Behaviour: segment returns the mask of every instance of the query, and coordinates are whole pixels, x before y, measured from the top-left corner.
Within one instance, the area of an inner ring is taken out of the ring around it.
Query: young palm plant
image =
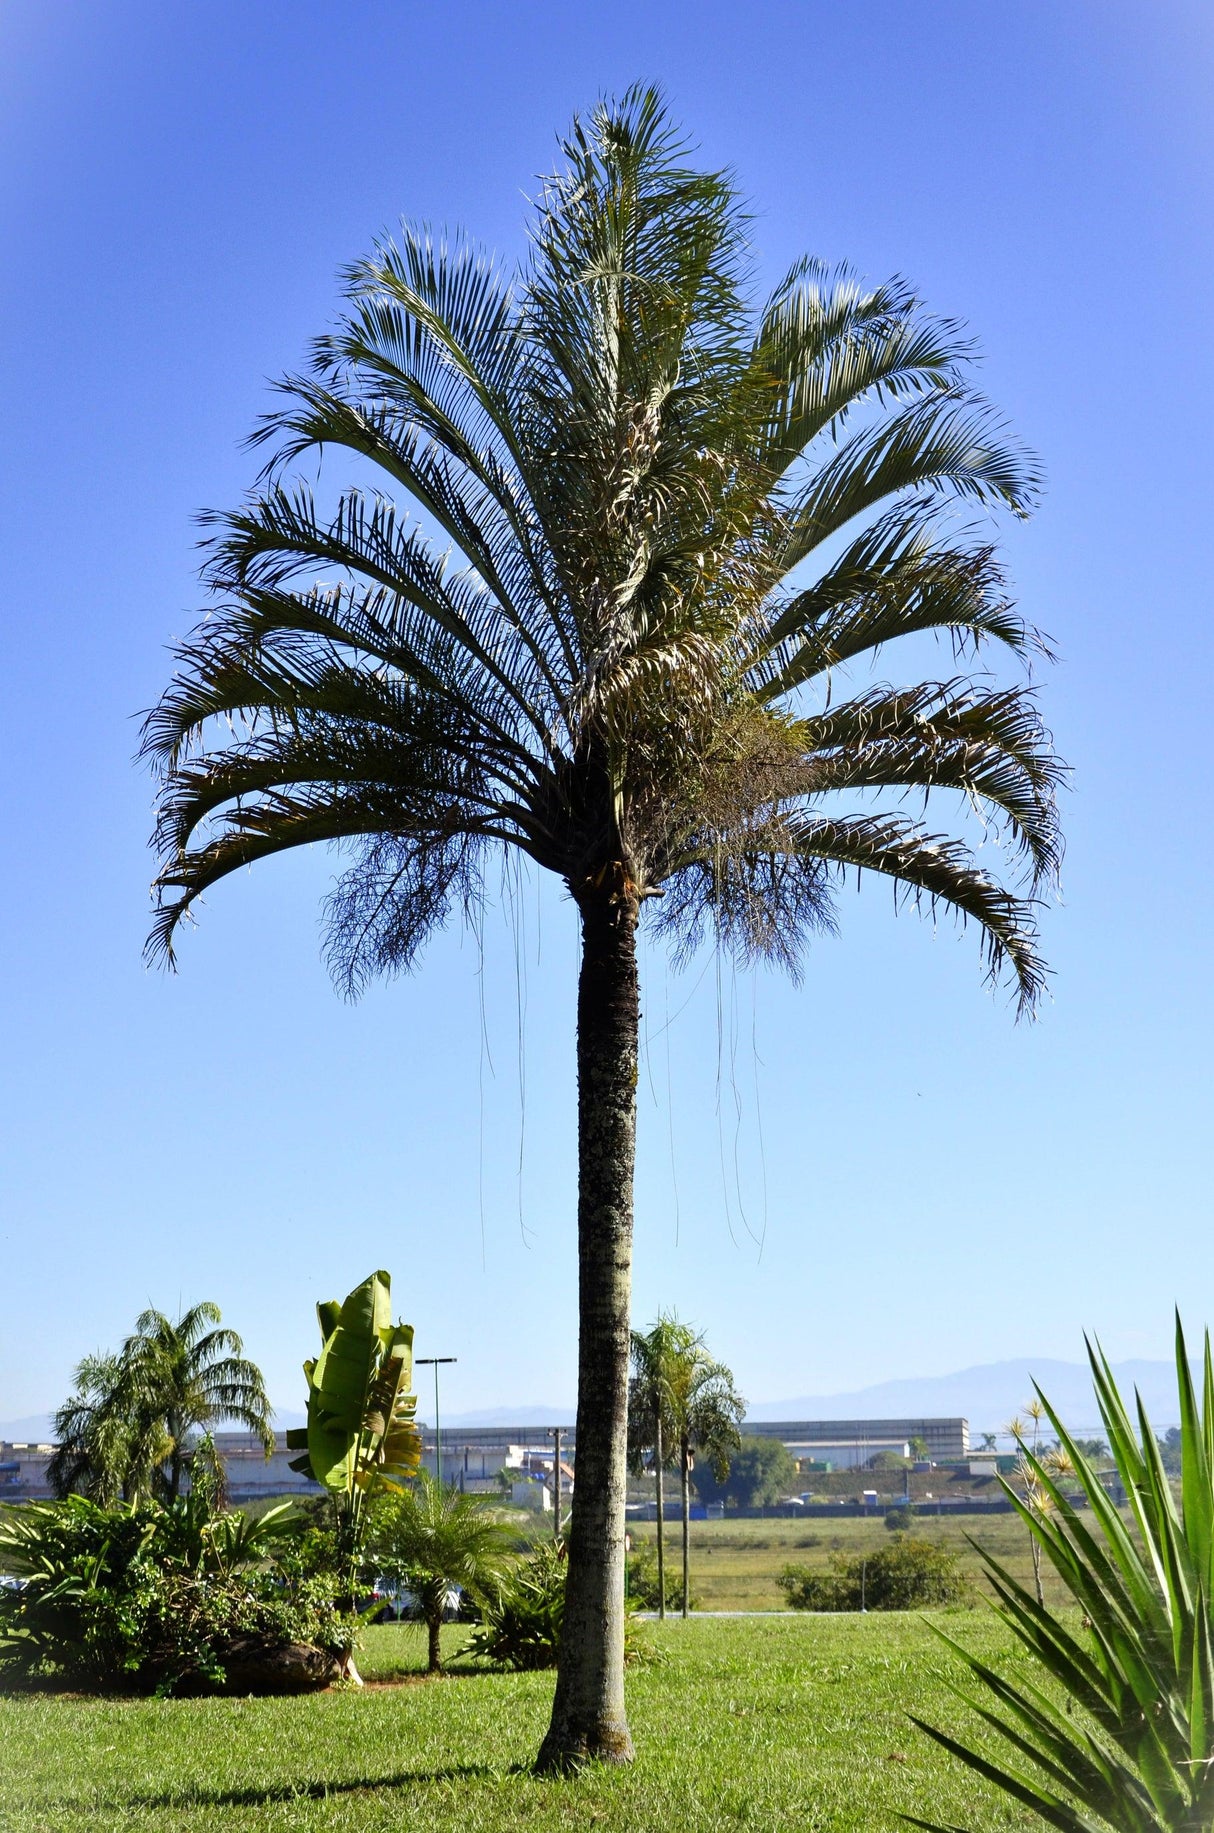
[[[428,1672],[441,1673],[441,1624],[457,1586],[481,1603],[499,1587],[516,1558],[514,1537],[483,1497],[465,1494],[421,1472],[412,1486],[379,1505],[368,1555],[380,1569],[400,1579],[415,1595],[428,1630]]]
[[[1026,1450],[1023,1459],[1049,1507],[1036,1507],[1005,1482],[1006,1492],[1083,1617],[1057,1617],[980,1548],[1009,1629],[1042,1666],[1040,1682],[1011,1680],[945,1637],[981,1685],[979,1694],[956,1691],[1011,1748],[1003,1762],[916,1718],[936,1741],[1061,1833],[1205,1833],[1214,1823],[1214,1364],[1206,1333],[1202,1401],[1198,1403],[1179,1317],[1175,1335],[1183,1459],[1178,1503],[1141,1399],[1137,1397],[1137,1433],[1102,1351],[1088,1344],[1095,1389],[1116,1471],[1127,1495],[1131,1521],[1125,1522],[1090,1459],[1042,1396],[1042,1406],[1058,1435],[1058,1451],[1041,1456]],[[1061,1484],[1079,1485],[1087,1507],[1082,1512]],[[917,1820],[932,1833],[963,1833]]]
[[[850,274],[802,261],[756,313],[750,300],[747,220],[726,176],[693,168],[655,93],[639,90],[575,123],[537,205],[528,263],[510,279],[470,247],[407,230],[348,272],[346,312],[255,436],[269,454],[258,490],[236,512],[214,517],[206,576],[215,599],[145,727],[145,749],[161,770],[159,907],[150,947],[170,960],[178,929],[204,892],[238,868],[300,845],[336,844],[350,861],[328,905],[330,963],[345,989],[408,966],[452,910],[475,911],[492,855],[518,855],[562,881],[578,913],[579,1391],[566,1627],[544,1767],[631,1755],[623,1698],[623,1555],[638,1025],[637,931],[642,915],[685,952],[707,935],[745,959],[770,958],[795,970],[806,938],[833,925],[833,895],[848,872],[885,874],[903,898],[974,922],[992,975],[1006,971],[1025,1009],[1042,991],[1033,903],[1057,867],[1056,762],[1028,688],[968,679],[964,660],[989,641],[1024,661],[1043,645],[1012,609],[991,543],[948,523],[951,507],[1028,512],[1036,471],[968,384],[970,345],[954,322],[931,317],[900,280],[866,290]],[[1010,845],[1003,878],[982,869],[963,837],[946,838],[903,805],[908,796],[951,797]],[[953,666],[905,688],[850,678],[895,637],[942,635]],[[306,479],[325,447],[338,451],[347,483],[325,504]]]

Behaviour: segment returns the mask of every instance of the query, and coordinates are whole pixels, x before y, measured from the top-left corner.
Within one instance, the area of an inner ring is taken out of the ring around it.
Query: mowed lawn
[[[778,1574],[790,1563],[824,1571],[837,1553],[849,1557],[875,1551],[891,1540],[882,1515],[871,1519],[855,1518],[802,1520],[779,1518],[691,1523],[692,1592],[700,1608],[708,1610],[781,1610],[787,1602],[777,1583]],[[1010,1514],[915,1518],[912,1531],[955,1552],[980,1597],[989,1593],[980,1559],[967,1535],[1007,1566],[1030,1590],[1033,1582],[1029,1535],[1017,1516]],[[681,1560],[681,1527],[678,1522],[667,1522],[667,1559],[676,1570]],[[1061,1607],[1066,1595],[1047,1564],[1043,1576],[1047,1603]],[[653,1540],[654,1523],[630,1523],[634,1540]]]
[[[664,1660],[629,1674],[629,1711],[639,1758],[627,1771],[592,1771],[572,1780],[540,1781],[527,1772],[546,1722],[553,1677],[457,1670],[439,1683],[419,1679],[292,1700],[98,1701],[29,1694],[0,1699],[0,1827],[7,1833],[118,1833],[241,1833],[255,1829],[380,1829],[482,1833],[580,1827],[661,1833],[746,1826],[814,1833],[893,1830],[901,1811],[982,1830],[1036,1826],[945,1756],[907,1721],[908,1708],[956,1729],[964,1714],[943,1682],[952,1662],[920,1616],[699,1620],[651,1630]],[[422,1637],[414,1627],[371,1630],[360,1662],[368,1676],[406,1675],[422,1662]],[[933,1619],[1001,1665],[1024,1661],[990,1612],[946,1613]],[[452,1652],[465,1634],[455,1626],[444,1635]]]

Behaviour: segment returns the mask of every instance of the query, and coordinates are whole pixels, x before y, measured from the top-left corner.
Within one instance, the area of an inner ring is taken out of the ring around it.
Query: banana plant
[[[1040,1665],[1040,1680],[1010,1680],[943,1635],[979,1685],[977,1694],[953,1688],[1011,1748],[1001,1761],[918,1719],[914,1721],[944,1748],[1062,1833],[1208,1833],[1214,1824],[1214,1373],[1207,1331],[1199,1402],[1178,1316],[1175,1341],[1183,1467],[1177,1498],[1140,1396],[1136,1395],[1137,1432],[1100,1346],[1087,1343],[1095,1390],[1113,1459],[1128,1500],[1129,1520],[1124,1519],[1088,1458],[1042,1394],[1042,1404],[1058,1436],[1060,1456],[1041,1456],[1021,1447],[1026,1470],[1045,1506],[1033,1505],[1004,1483],[1009,1498],[1082,1614],[1077,1623],[1053,1614],[980,1547],[1004,1621]],[[1077,1478],[1086,1506],[1082,1512],[1061,1486],[1060,1468]],[[915,1819],[932,1833],[966,1833]]]
[[[351,1595],[356,1588],[358,1566],[366,1531],[366,1506],[369,1495],[380,1485],[401,1487],[420,1467],[421,1437],[415,1422],[416,1397],[412,1392],[413,1328],[391,1320],[391,1275],[380,1269],[361,1283],[341,1303],[326,1300],[316,1306],[323,1346],[318,1357],[303,1364],[308,1385],[307,1426],[287,1432],[287,1448],[304,1452],[290,1467],[313,1476],[335,1499],[340,1544],[347,1567]]]

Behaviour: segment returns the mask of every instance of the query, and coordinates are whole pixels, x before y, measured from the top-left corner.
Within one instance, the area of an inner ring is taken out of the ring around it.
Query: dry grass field
[[[800,1520],[781,1518],[691,1523],[692,1590],[699,1608],[707,1610],[780,1610],[786,1605],[776,1580],[783,1567],[791,1563],[825,1571],[834,1555],[853,1556],[879,1547],[890,1539],[882,1516],[870,1520],[857,1518]],[[989,1516],[969,1515],[956,1518],[928,1516],[915,1519],[913,1532],[955,1551],[974,1584],[976,1598],[989,1593],[980,1559],[968,1536],[1006,1565],[1022,1583],[1032,1584],[1032,1570],[1028,1534],[1014,1514],[996,1514]],[[676,1563],[680,1557],[680,1524],[667,1522],[668,1559]],[[1062,1604],[1062,1588],[1048,1571],[1044,1576],[1047,1603]],[[655,1524],[641,1522],[630,1526],[634,1539],[654,1539]]]

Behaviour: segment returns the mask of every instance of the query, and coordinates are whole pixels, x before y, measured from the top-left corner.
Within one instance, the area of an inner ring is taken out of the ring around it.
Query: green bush
[[[888,1510],[884,1518],[884,1527],[892,1532],[909,1532],[915,1517],[915,1510],[908,1504],[893,1506]]]
[[[17,1680],[49,1680],[87,1691],[176,1692],[222,1691],[227,1683],[227,1663],[247,1657],[250,1647],[272,1649],[296,1642],[341,1656],[351,1647],[353,1625],[336,1607],[335,1578],[320,1574],[288,1580],[271,1555],[287,1541],[285,1516],[278,1511],[256,1523],[239,1514],[211,1515],[204,1500],[191,1496],[167,1506],[152,1502],[105,1508],[77,1495],[60,1502],[27,1505],[0,1526],[0,1563],[24,1577],[22,1589],[0,1591],[0,1670]]]
[[[461,1653],[470,1653],[510,1668],[528,1671],[556,1666],[565,1602],[566,1565],[564,1547],[551,1542],[521,1561],[492,1598],[485,1603],[479,1624]]]
[[[564,1544],[550,1542],[516,1564],[512,1573],[483,1608],[480,1623],[459,1653],[479,1657],[514,1670],[532,1670],[556,1667],[564,1615],[567,1568]],[[656,1658],[626,1601],[625,1628],[625,1661],[631,1664]]]
[[[788,1565],[777,1580],[791,1608],[812,1611],[902,1610],[961,1602],[969,1590],[956,1556],[931,1541],[901,1534],[868,1556],[834,1557],[828,1572],[814,1572],[802,1566]]]

